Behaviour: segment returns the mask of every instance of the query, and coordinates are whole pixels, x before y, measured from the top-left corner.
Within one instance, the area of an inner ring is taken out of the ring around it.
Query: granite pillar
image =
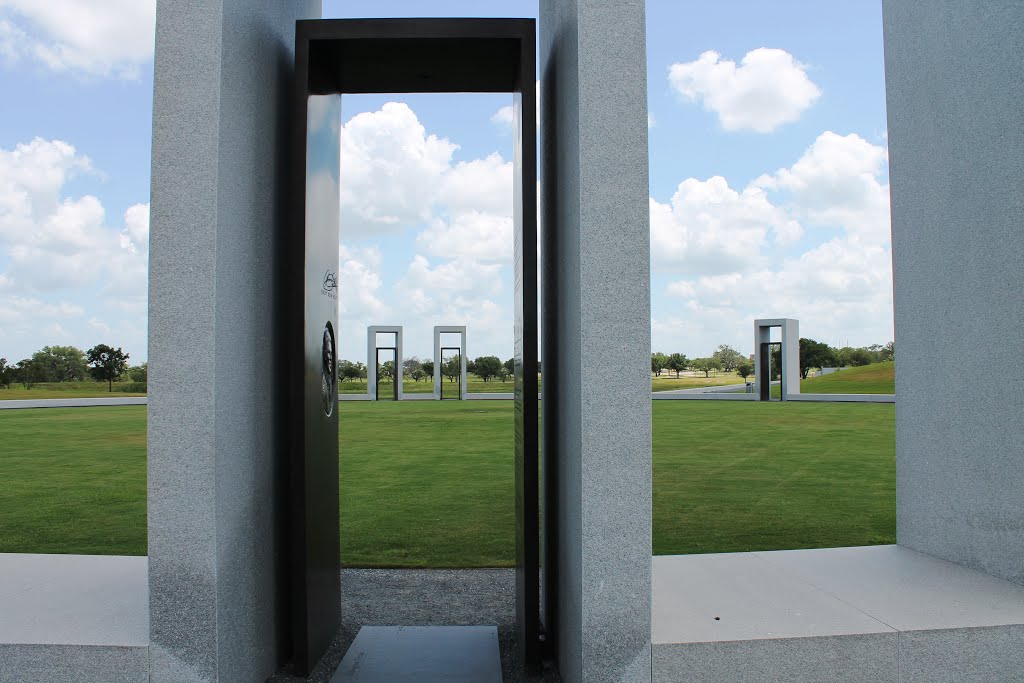
[[[157,7],[149,296],[148,506],[151,682],[264,681],[281,663],[287,638],[277,627],[280,610],[279,546],[280,474],[275,458],[277,400],[273,377],[276,346],[274,310],[278,228],[285,216],[295,20],[320,16],[321,0],[254,2],[243,0],[161,0]]]
[[[541,58],[543,423],[545,627],[564,682],[651,682],[651,453],[649,237],[645,17],[643,0],[542,0],[540,30]],[[608,374],[593,371],[602,367],[614,373],[614,389],[609,389]]]
[[[1021,341],[1024,337],[1024,109],[1024,3],[1005,0],[884,0],[884,18],[892,215],[896,354],[897,541],[901,545],[1018,583],[1024,583],[1024,400],[1019,374]]]

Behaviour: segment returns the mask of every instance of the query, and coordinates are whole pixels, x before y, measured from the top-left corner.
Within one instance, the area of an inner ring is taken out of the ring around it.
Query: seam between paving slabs
[[[898,634],[901,630],[859,607],[842,598],[812,581],[803,575],[793,572],[794,576],[804,583],[846,605],[875,621],[885,626]],[[779,569],[786,569],[758,552],[752,552],[751,554]]]

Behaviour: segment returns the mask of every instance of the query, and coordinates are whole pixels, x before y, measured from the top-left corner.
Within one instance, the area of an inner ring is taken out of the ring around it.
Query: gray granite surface
[[[151,683],[256,681],[272,673],[277,665],[277,490],[275,415],[279,408],[272,370],[278,355],[273,307],[278,255],[278,228],[285,215],[293,89],[291,79],[296,19],[320,16],[321,0],[252,3],[247,0],[161,0],[157,7],[155,41],[149,289],[148,532]]]
[[[1011,0],[886,0],[883,4],[891,194],[896,358],[897,540],[900,544],[1024,584],[1024,394],[1020,379],[1020,341],[1024,336],[1024,108],[1020,105],[1024,84],[1024,3]]]
[[[546,496],[545,549],[559,601],[550,607],[560,670],[566,681],[591,683],[650,682],[651,425],[650,348],[650,257],[645,9],[643,0],[540,0],[542,244],[543,411],[545,467],[544,477],[556,495]],[[605,383],[588,368],[616,368],[616,392],[609,392]]]

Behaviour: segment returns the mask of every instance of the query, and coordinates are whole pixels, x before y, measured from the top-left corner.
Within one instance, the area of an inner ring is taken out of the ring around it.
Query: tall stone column
[[[272,380],[275,355],[274,301],[278,226],[285,216],[295,19],[320,17],[321,0],[252,1],[246,0],[160,0],[157,7],[149,296],[149,366],[148,481],[151,680],[155,683],[262,681],[277,668],[284,635],[277,627],[280,611],[278,525],[280,476],[275,464],[275,416],[278,402]]]
[[[884,18],[892,215],[896,351],[897,540],[899,544],[1018,583],[1024,583],[1024,398],[1019,368],[1024,326],[1024,111],[1024,3],[1008,0],[885,0]]]
[[[541,0],[542,269],[544,525],[545,627],[565,682],[651,682],[651,458],[649,216],[645,17],[643,0]]]

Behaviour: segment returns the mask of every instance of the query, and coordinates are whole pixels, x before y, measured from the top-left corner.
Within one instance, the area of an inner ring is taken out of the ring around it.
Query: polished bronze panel
[[[288,275],[292,295],[288,303],[291,307],[289,357],[282,366],[288,368],[290,437],[288,441],[290,470],[288,537],[291,624],[293,665],[298,673],[309,673],[337,631],[340,614],[338,503],[338,454],[337,373],[339,197],[341,95],[319,95],[306,97],[301,118],[304,140],[295,165],[302,169],[303,193],[295,201],[290,238],[294,269]]]
[[[531,21],[530,30],[523,31],[518,52],[517,80],[514,91],[514,165],[513,184],[515,338],[514,343],[515,423],[516,582],[517,637],[524,660],[530,669],[537,669],[540,661],[540,562],[539,477],[538,322],[537,184],[536,52],[534,28]]]

